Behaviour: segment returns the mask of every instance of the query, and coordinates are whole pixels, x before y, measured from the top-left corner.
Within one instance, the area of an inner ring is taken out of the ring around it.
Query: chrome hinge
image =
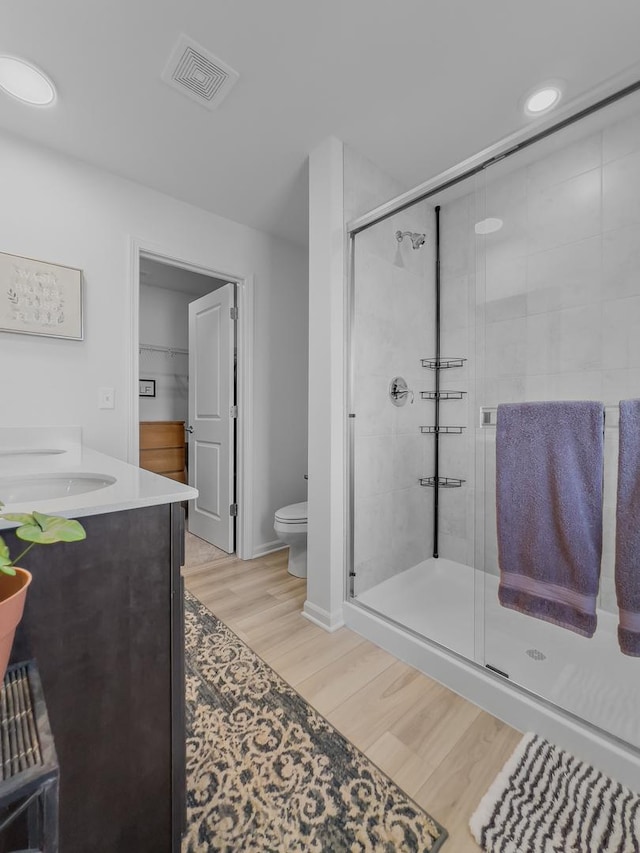
[[[235,517],[238,515],[238,507],[237,503],[234,503],[230,505],[230,516]]]
[[[238,416],[238,405],[234,405],[230,407],[230,417],[235,418]]]
[[[231,319],[236,320],[238,319],[238,307],[234,306],[233,305],[230,309],[230,315]]]

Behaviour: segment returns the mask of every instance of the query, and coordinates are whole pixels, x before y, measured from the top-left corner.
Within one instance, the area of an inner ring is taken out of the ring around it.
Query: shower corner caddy
[[[438,370],[460,367],[462,367],[467,358],[443,358],[438,357],[434,358],[428,358],[422,359],[422,366],[429,369]]]
[[[456,488],[461,486],[465,481],[464,479],[444,477],[434,477],[419,478],[420,485],[428,487],[449,488]]]
[[[440,424],[440,402],[448,400],[463,399],[466,392],[459,390],[445,390],[440,388],[440,372],[445,369],[463,367],[466,358],[443,358],[438,354],[435,358],[426,358],[421,360],[422,366],[435,372],[435,390],[421,392],[421,398],[435,401],[434,424],[420,426],[421,433],[434,435],[435,440],[434,455],[434,475],[426,477],[419,478],[419,485],[434,489],[434,529],[433,552],[434,559],[439,556],[439,505],[438,494],[440,489],[460,488],[465,481],[464,479],[442,476],[439,472],[439,435],[459,435],[463,433],[465,426],[459,425],[450,425],[444,426]],[[439,323],[438,321],[436,344],[439,353]]]
[[[439,557],[439,492],[441,488],[448,489],[461,487],[465,480],[440,475],[439,464],[440,449],[439,448],[440,434],[462,434],[465,426],[441,426],[440,421],[440,403],[447,400],[462,399],[466,392],[458,390],[443,390],[440,385],[440,375],[443,370],[463,367],[467,359],[459,357],[453,358],[446,358],[441,355],[441,284],[440,235],[440,206],[436,204],[435,211],[435,357],[421,359],[422,367],[435,371],[435,390],[422,392],[420,398],[435,401],[434,424],[420,427],[421,433],[434,435],[434,469],[433,476],[419,478],[420,485],[434,489],[433,513],[434,518],[433,533],[433,558]]]
[[[439,388],[439,374],[442,369],[461,367],[465,364],[466,358],[443,358],[439,356],[433,358],[425,358],[421,360],[422,366],[436,372],[436,387],[434,391],[421,391],[421,398],[435,401],[435,423],[431,425],[424,425],[420,427],[421,433],[436,435],[435,476],[419,478],[420,485],[433,488],[454,488],[459,487],[466,481],[463,479],[439,476],[439,457],[437,441],[438,436],[442,434],[462,434],[466,427],[461,425],[450,425],[444,426],[440,424],[439,405],[442,400],[462,399],[467,392],[459,390],[445,390]]]

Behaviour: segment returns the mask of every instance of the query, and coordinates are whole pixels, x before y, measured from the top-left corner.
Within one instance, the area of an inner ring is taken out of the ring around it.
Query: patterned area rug
[[[528,733],[522,740],[484,797],[470,821],[470,828],[477,842],[486,853],[640,853],[640,796],[569,754],[534,734]]]
[[[187,830],[182,851],[332,851],[375,851],[379,853],[440,850],[447,833],[309,705],[231,631],[192,596],[186,592],[187,804]]]

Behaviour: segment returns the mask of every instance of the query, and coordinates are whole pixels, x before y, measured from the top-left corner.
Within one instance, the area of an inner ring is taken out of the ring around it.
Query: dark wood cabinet
[[[88,535],[84,542],[32,549],[24,563],[33,575],[23,619],[16,635],[12,660],[37,658],[60,766],[60,853],[142,853],[178,853],[185,819],[185,786],[183,600],[180,568],[183,558],[183,525],[181,504],[168,504],[81,518]],[[17,546],[10,531],[6,536],[13,554]]]

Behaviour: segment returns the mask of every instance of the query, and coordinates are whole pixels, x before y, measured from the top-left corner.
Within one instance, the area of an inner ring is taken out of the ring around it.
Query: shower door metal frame
[[[355,511],[354,476],[355,420],[356,416],[353,403],[354,375],[354,329],[355,307],[355,234],[349,234],[347,270],[347,286],[345,295],[346,341],[345,352],[347,365],[345,386],[346,411],[345,486],[346,500],[345,549],[346,553],[345,600],[353,600],[355,596],[355,542],[354,529]]]
[[[469,666],[481,676],[492,672],[481,662],[465,657],[431,638],[426,637],[361,603],[354,597],[354,450],[355,416],[353,409],[355,285],[355,237],[362,231],[481,172],[505,158],[522,150],[640,90],[640,79],[629,82],[621,75],[556,114],[565,116],[559,120],[536,123],[535,127],[543,128],[529,135],[531,127],[510,136],[410,191],[349,222],[345,228],[349,243],[345,299],[346,316],[345,331],[345,352],[347,436],[345,465],[346,521],[345,551],[346,555],[345,600],[349,605],[369,614],[413,637],[428,648],[438,650],[453,660],[458,660]],[[509,690],[520,696],[533,698],[537,705],[603,740],[606,746],[640,759],[640,748],[570,710],[508,678]],[[493,677],[501,681],[504,676],[494,673]]]
[[[564,110],[556,111],[555,118],[535,122],[536,132],[531,133],[531,127],[518,131],[412,190],[397,197],[348,223],[345,228],[349,247],[348,251],[345,300],[345,353],[346,357],[345,398],[346,424],[345,493],[346,497],[345,554],[346,573],[345,580],[345,601],[355,601],[354,528],[355,497],[354,492],[354,462],[355,418],[353,394],[354,386],[355,254],[355,238],[361,232],[408,208],[476,175],[507,157],[517,153],[602,109],[640,90],[640,81],[636,75],[630,83],[628,75],[618,75],[617,77],[583,97],[568,104]]]

